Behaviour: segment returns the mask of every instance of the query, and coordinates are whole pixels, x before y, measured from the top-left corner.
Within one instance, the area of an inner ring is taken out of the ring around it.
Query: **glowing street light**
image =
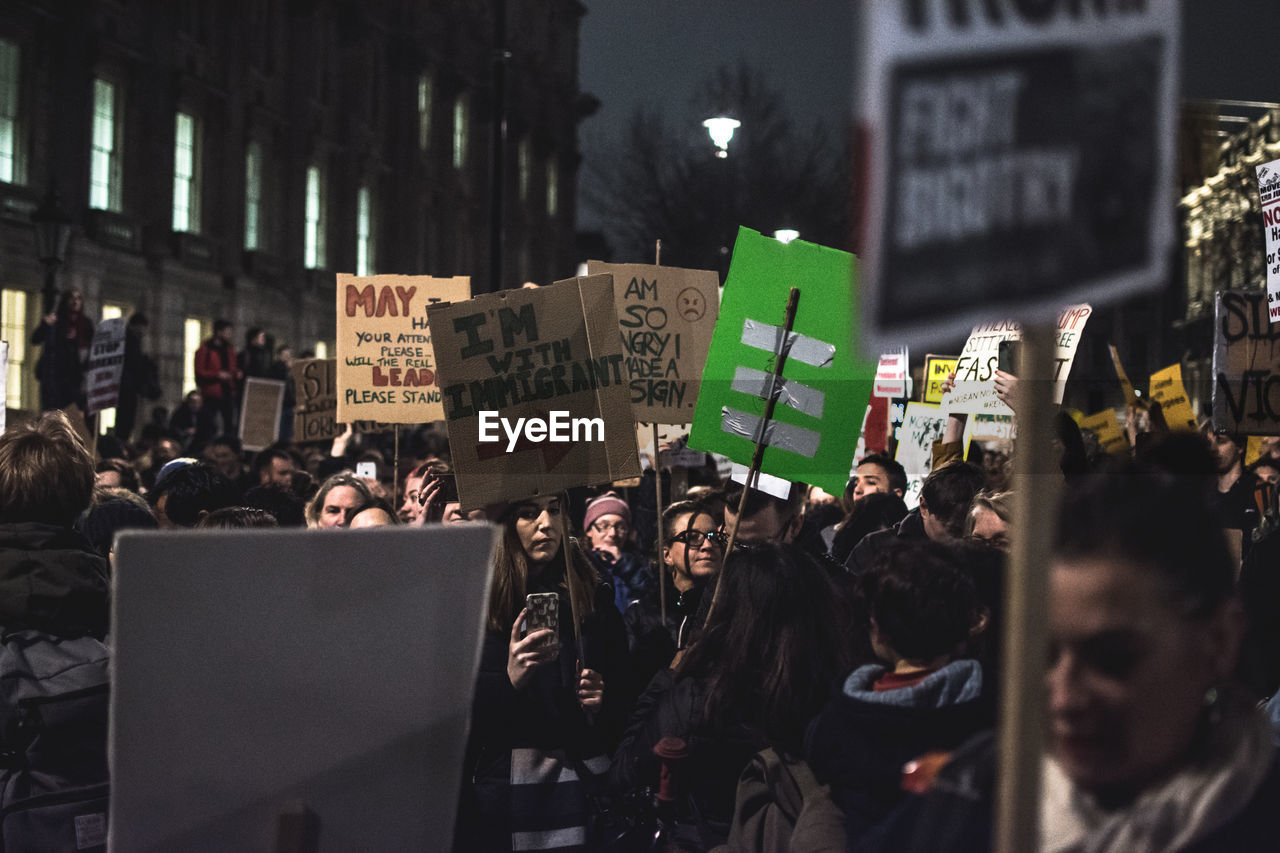
[[[800,232],[793,229],[778,229],[773,234],[774,238],[786,245],[800,236]]]
[[[717,158],[726,158],[728,146],[734,134],[735,130],[741,126],[741,121],[728,117],[720,116],[707,119],[703,123],[717,149],[716,154]]]

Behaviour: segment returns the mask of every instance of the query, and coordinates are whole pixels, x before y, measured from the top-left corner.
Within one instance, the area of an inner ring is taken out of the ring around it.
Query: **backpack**
[[[0,852],[5,853],[89,853],[106,850],[109,779],[107,756],[107,726],[109,699],[109,649],[95,637],[61,638],[30,629],[0,634]]]
[[[738,785],[733,819],[729,831],[727,850],[737,853],[785,853],[792,848],[797,823],[805,809],[821,809],[839,815],[838,810],[830,800],[829,790],[818,782],[807,763],[769,748],[757,753],[743,771]],[[797,849],[844,850],[845,840],[842,833],[829,833],[830,821],[818,821],[818,829],[805,832],[806,841]]]

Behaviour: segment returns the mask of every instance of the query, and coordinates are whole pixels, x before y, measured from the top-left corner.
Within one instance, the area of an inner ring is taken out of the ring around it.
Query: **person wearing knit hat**
[[[599,550],[610,554],[616,559],[620,556],[631,530],[631,513],[627,504],[615,492],[608,492],[594,499],[587,504],[584,520],[585,535],[589,543],[589,550]]]

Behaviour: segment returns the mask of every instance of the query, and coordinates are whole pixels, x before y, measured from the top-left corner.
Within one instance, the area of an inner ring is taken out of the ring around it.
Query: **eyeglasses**
[[[672,542],[682,544],[696,549],[701,548],[704,542],[718,548],[723,549],[726,543],[724,535],[717,532],[706,532],[698,530],[686,530],[672,537]]]
[[[591,528],[597,532],[603,533],[615,531],[624,535],[629,532],[629,526],[623,522],[614,523],[598,521],[592,524]]]

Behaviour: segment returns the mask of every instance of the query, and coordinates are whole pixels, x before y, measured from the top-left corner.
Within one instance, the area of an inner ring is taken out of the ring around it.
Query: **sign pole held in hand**
[[[666,570],[663,553],[663,542],[661,476],[661,468],[659,462],[659,425],[655,421],[652,425],[653,443],[653,465],[655,477],[655,508],[657,552],[659,565],[658,579],[661,623],[665,626],[666,617],[665,574]],[[660,266],[661,250],[661,238],[655,240],[655,266]]]
[[[779,338],[778,348],[775,352],[776,357],[775,368],[772,375],[769,396],[755,436],[755,445],[751,464],[747,473],[737,509],[737,522],[741,523],[748,493],[757,483],[762,462],[768,425],[772,419],[776,404],[783,385],[782,375],[790,349],[790,338],[795,320],[800,292],[793,286],[790,290],[782,334]],[[725,546],[724,556],[726,563],[735,543],[737,528],[736,523]],[[717,602],[720,586],[718,581],[707,616],[708,622]]]

